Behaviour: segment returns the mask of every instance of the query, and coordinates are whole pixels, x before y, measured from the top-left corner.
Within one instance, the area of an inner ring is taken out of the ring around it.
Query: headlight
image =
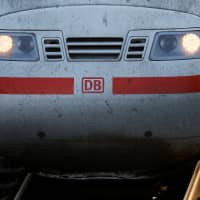
[[[196,31],[192,32],[161,32],[156,34],[151,52],[150,59],[153,60],[170,60],[187,59],[200,58],[200,32]]]
[[[39,56],[37,44],[35,35],[31,33],[0,33],[0,60],[4,60],[27,61],[35,61],[39,60]]]

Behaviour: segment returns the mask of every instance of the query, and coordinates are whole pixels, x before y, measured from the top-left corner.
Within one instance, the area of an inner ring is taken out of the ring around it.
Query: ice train
[[[153,1],[139,0],[81,0],[77,1],[51,0],[20,1],[2,0],[0,8],[0,154],[11,159],[19,160],[26,166],[36,169],[61,170],[68,173],[103,172],[122,173],[161,168],[199,158],[200,154],[200,11],[198,1],[191,0],[183,3],[176,0],[169,0],[162,3],[158,0]]]

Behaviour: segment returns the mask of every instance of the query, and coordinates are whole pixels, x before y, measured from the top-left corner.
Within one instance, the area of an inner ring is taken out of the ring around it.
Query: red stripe
[[[113,78],[113,94],[168,94],[189,93],[195,93],[200,92],[200,75],[194,75],[196,76],[192,76],[170,77],[133,77]]]
[[[74,92],[74,79],[72,78],[17,78],[5,77],[1,77],[0,80],[0,94],[50,94],[73,94]]]

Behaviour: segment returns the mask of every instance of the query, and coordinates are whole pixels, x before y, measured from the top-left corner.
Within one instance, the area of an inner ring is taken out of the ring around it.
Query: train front
[[[0,153],[8,158],[21,161],[24,165],[37,170],[63,170],[70,173],[99,172],[108,172],[121,173],[160,168],[188,161],[200,155],[200,66],[200,18],[190,14],[168,10],[124,5],[94,5],[75,5],[40,8],[11,13],[0,17]]]

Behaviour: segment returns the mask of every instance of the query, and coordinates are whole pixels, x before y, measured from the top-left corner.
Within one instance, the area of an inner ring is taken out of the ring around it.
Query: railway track
[[[194,181],[197,182],[195,174],[200,174],[200,163],[198,163],[193,176],[192,175],[192,171],[189,170],[176,175],[153,179],[139,180],[128,180],[121,178],[112,178],[92,177],[79,178],[72,176],[49,176],[42,173],[28,173],[21,167],[14,165],[2,158],[0,158],[0,200],[18,200],[53,199],[63,199],[63,197],[72,199],[83,197],[89,200],[91,199],[112,200],[112,199],[119,200],[125,199],[156,200],[169,200],[167,199],[179,200],[183,199],[191,177],[192,177],[191,182],[188,191],[190,191]],[[186,198],[183,200],[200,200],[197,198]],[[197,173],[197,169],[199,169],[199,173]]]
[[[13,200],[17,190],[18,190],[19,187],[24,178],[25,174],[25,169],[15,164],[14,164],[2,157],[0,157],[0,200]]]

